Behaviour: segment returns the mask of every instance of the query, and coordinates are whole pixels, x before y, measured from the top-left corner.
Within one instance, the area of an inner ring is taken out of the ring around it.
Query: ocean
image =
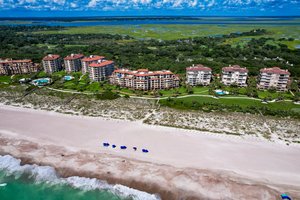
[[[22,165],[20,160],[8,155],[0,156],[0,199],[3,200],[78,200],[160,200],[159,196],[146,193],[146,192],[135,190],[122,185],[111,185],[106,182],[101,180],[82,177],[69,177],[65,178],[59,177],[54,168],[49,166],[27,165]]]
[[[113,25],[111,26],[120,25],[139,25],[152,24],[183,25],[183,24],[190,25],[205,25],[209,24],[216,25],[245,25],[250,24],[286,26],[287,25],[300,25],[300,17],[79,17],[75,18],[69,17],[64,18],[0,18],[0,25],[12,25],[16,26],[20,25],[29,26],[35,25],[56,26],[72,27],[81,26],[106,26]]]

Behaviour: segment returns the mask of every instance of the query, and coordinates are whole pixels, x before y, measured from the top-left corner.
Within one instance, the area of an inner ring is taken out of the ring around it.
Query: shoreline
[[[138,169],[140,175],[145,174],[144,170],[151,168],[152,172],[143,176],[147,180],[143,180],[138,177],[130,176],[125,175],[123,170],[115,171],[114,172],[108,171],[112,166],[107,167],[105,162],[95,159],[97,155],[86,152],[70,152],[62,147],[44,145],[41,148],[38,144],[24,140],[17,140],[13,152],[11,148],[8,152],[0,147],[0,155],[10,155],[21,160],[21,164],[36,164],[40,166],[50,166],[54,168],[60,177],[65,178],[75,176],[90,178],[96,178],[100,180],[104,180],[109,184],[120,184],[137,190],[144,191],[150,194],[158,195],[162,200],[177,199],[184,199],[188,200],[201,199],[234,199],[238,198],[247,199],[275,199],[280,193],[280,189],[283,188],[295,197],[300,197],[297,187],[277,185],[267,185],[240,177],[234,173],[196,169],[190,168],[184,169],[176,168],[166,165],[160,165],[144,162],[132,160],[120,157],[115,157],[110,155],[104,159],[113,159],[119,169],[120,165],[133,167],[136,171],[137,166],[142,168]],[[0,136],[0,144],[3,145],[4,141],[13,143],[13,139],[4,138]],[[86,166],[82,163],[93,160],[93,164]],[[158,174],[162,177],[152,177],[152,173]],[[173,186],[181,186],[176,188],[170,187],[169,181],[171,181]],[[174,181],[172,176],[180,179]],[[156,180],[162,181],[167,184],[163,184]],[[69,161],[65,162],[66,156]],[[48,158],[43,159],[46,154]],[[44,149],[42,151],[38,150],[40,148]],[[189,185],[184,186],[185,182]],[[54,155],[55,154],[60,154],[60,156]],[[189,177],[192,175],[196,177]]]
[[[1,154],[9,154],[17,158],[21,158],[23,163],[39,164],[53,166],[63,176],[78,175],[106,180],[110,183],[117,183],[151,193],[159,193],[163,199],[202,199],[214,199],[212,194],[206,194],[211,191],[220,198],[227,197],[231,199],[242,198],[236,195],[246,195],[245,198],[251,199],[252,194],[260,195],[265,194],[271,199],[280,193],[283,189],[299,197],[300,179],[296,179],[299,174],[299,162],[292,157],[300,151],[299,147],[261,141],[235,136],[219,137],[210,133],[202,135],[200,131],[191,131],[174,128],[146,125],[138,122],[104,119],[86,116],[78,116],[40,110],[36,110],[0,105],[0,115],[7,117],[0,124],[0,129]],[[128,147],[143,141],[149,141],[149,144],[142,144],[148,146],[150,151],[149,155],[126,153],[119,150],[115,151],[100,148],[101,140],[95,143],[94,139],[102,136],[91,132],[96,128],[101,130],[107,126],[114,126],[113,132],[109,129],[104,130],[108,133],[104,136],[115,142],[124,141],[128,142]],[[247,167],[245,162],[249,159],[259,157],[257,148],[267,155],[274,155],[275,159],[264,156],[253,162],[253,166]],[[69,137],[63,130],[58,133],[57,127],[66,127],[73,131],[73,137]],[[283,169],[271,166],[278,164],[278,159],[289,160],[291,164],[282,165]],[[42,122],[50,128],[49,132],[42,133],[38,132]],[[267,160],[263,165],[271,161],[271,165],[263,166],[258,166],[262,158]],[[87,144],[82,144],[82,132],[89,136],[86,140]],[[224,150],[236,155],[229,157],[225,153],[218,155]],[[171,146],[175,146],[179,149],[172,153],[169,152]],[[194,144],[207,145],[206,143],[213,143],[200,149]],[[200,153],[209,147],[212,152]],[[159,140],[165,141],[163,146],[158,145]],[[190,149],[181,147],[182,142],[183,146],[191,145]],[[234,159],[241,159],[246,156],[250,158],[240,161]],[[30,126],[30,123],[36,123],[37,128]],[[73,122],[74,129],[69,126],[69,122]],[[285,154],[280,151],[285,151],[294,155]],[[234,188],[239,188],[244,194],[237,190]],[[243,147],[243,144],[247,146],[250,150]],[[86,126],[90,127],[87,129],[81,129]],[[231,144],[237,148],[230,148]],[[259,169],[266,170],[259,173]],[[235,162],[231,167],[230,162]],[[76,129],[85,130],[81,132]],[[95,168],[100,171],[95,172]],[[86,132],[88,129],[91,133]]]

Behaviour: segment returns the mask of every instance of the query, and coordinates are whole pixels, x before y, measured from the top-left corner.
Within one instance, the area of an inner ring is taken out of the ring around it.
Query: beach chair
[[[144,153],[148,153],[149,151],[146,149],[142,149],[143,154]]]
[[[103,143],[104,148],[105,147],[108,147],[109,145],[109,143]]]
[[[293,200],[286,194],[281,194],[281,196],[282,200]]]

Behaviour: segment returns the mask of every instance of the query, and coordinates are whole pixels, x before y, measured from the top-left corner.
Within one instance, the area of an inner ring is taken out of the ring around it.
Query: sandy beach
[[[133,122],[100,118],[68,115],[50,112],[0,105],[0,124],[1,154],[8,153],[28,161],[52,165],[65,175],[72,173],[83,174],[122,184],[153,193],[159,193],[163,199],[171,198],[180,199],[277,199],[281,193],[288,192],[300,198],[300,174],[300,145],[287,145],[280,143],[273,143],[253,137],[244,138],[235,136],[157,126],[147,125],[139,121]],[[116,149],[102,147],[103,142],[118,145]],[[128,150],[120,150],[119,145],[126,145]],[[142,147],[150,151],[146,154],[141,152]],[[138,147],[137,151],[132,150],[133,146]],[[64,169],[68,168],[69,172]]]

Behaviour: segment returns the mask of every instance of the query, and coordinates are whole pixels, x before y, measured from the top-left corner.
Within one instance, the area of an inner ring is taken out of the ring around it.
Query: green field
[[[129,25],[127,26],[123,25],[101,26],[73,27],[68,27],[63,29],[59,31],[40,31],[34,33],[45,34],[97,34],[101,33],[112,34],[128,35],[133,37],[137,39],[152,39],[171,40],[188,38],[208,36],[213,36],[217,37],[221,35],[240,32],[246,32],[255,29],[266,29],[269,33],[268,35],[258,36],[251,36],[245,37],[231,38],[226,40],[225,44],[229,44],[234,47],[238,45],[242,47],[246,45],[248,41],[252,38],[268,37],[276,39],[271,45],[285,44],[291,49],[295,49],[300,43],[300,26],[294,25],[287,25],[283,26],[275,25],[256,25],[252,24],[246,25],[245,24],[241,25],[231,24],[233,25]],[[276,41],[280,38],[294,38],[294,41]]]
[[[194,37],[211,36],[215,36],[237,32],[246,32],[255,29],[263,28],[268,30],[270,33],[270,37],[278,38],[285,37],[291,37],[300,39],[299,37],[300,31],[300,27],[295,25],[278,26],[276,25],[255,25],[251,24],[247,25],[205,25],[163,25],[129,25],[127,26],[123,25],[101,26],[74,27],[69,27],[59,31],[41,31],[35,33],[52,34],[87,34],[94,33],[92,34],[102,33],[115,34],[128,35],[140,39],[154,38],[155,39],[170,40],[174,39]]]
[[[178,101],[183,101],[184,103],[191,104],[195,102],[202,103],[220,103],[226,105],[238,105],[242,107],[253,106],[258,107],[265,106],[274,109],[286,110],[290,110],[294,108],[300,108],[300,105],[297,105],[291,102],[277,102],[265,104],[260,101],[261,100],[256,100],[248,99],[248,97],[243,98],[239,99],[222,97],[217,99],[216,98],[206,97],[186,97],[188,98],[180,99],[175,99]]]
[[[247,113],[268,115],[285,117],[289,116],[293,116],[299,119],[300,115],[300,105],[297,105],[290,101],[284,101],[268,103],[262,103],[262,101],[257,99],[250,99],[247,97],[242,97],[238,98],[236,97],[232,98],[228,97],[215,98],[209,97],[202,97],[204,96],[198,97],[193,96],[185,98],[166,99],[160,100],[160,104],[166,106],[173,108],[187,110],[200,110],[208,112],[214,111],[225,112],[242,112]]]
[[[6,83],[10,83],[11,81],[11,77],[9,76],[0,76],[0,83],[4,83],[5,84]]]

